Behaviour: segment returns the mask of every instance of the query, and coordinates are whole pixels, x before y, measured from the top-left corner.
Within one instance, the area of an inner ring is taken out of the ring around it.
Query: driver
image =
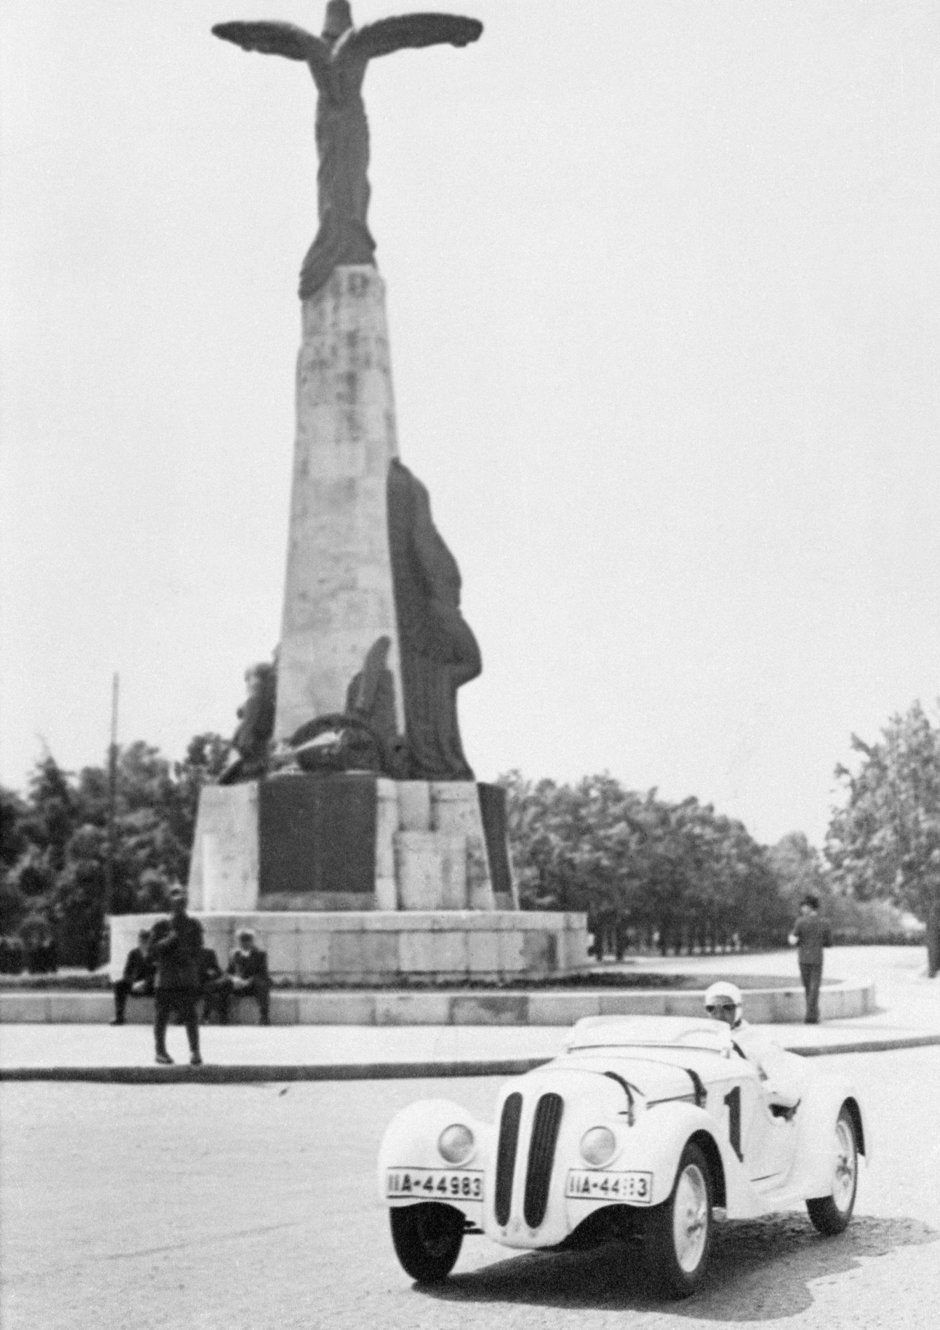
[[[704,1004],[709,1016],[728,1025],[735,1046],[757,1069],[772,1112],[776,1116],[792,1118],[800,1101],[804,1070],[801,1059],[789,1053],[742,1019],[743,1000],[740,988],[724,980],[712,984],[705,993]]]

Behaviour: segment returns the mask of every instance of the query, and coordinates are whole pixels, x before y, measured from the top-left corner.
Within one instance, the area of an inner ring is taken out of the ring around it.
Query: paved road
[[[482,1238],[468,1239],[453,1277],[437,1291],[416,1290],[395,1261],[373,1179],[377,1141],[391,1113],[414,1097],[450,1097],[488,1114],[499,1083],[492,1079],[301,1084],[125,1086],[27,1083],[5,1085],[0,1100],[0,1244],[4,1273],[0,1320],[5,1330],[268,1330],[491,1330],[578,1330],[745,1325],[833,1330],[925,1330],[936,1323],[940,1297],[940,1047],[819,1059],[864,1083],[877,1135],[874,1165],[863,1174],[856,1220],[846,1236],[821,1240],[801,1213],[719,1227],[711,1280],[690,1303],[653,1301],[616,1247],[585,1253],[508,1256]]]

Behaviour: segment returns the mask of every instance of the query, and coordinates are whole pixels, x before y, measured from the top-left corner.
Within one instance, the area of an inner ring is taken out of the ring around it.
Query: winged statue
[[[369,60],[403,49],[445,44],[462,47],[478,39],[483,29],[479,21],[450,14],[418,13],[382,19],[359,28],[354,27],[348,0],[328,0],[323,32],[319,37],[297,26],[277,21],[228,22],[213,26],[213,34],[248,51],[256,51],[306,63],[317,89],[316,140],[318,156],[318,232],[302,264],[299,295],[306,300],[320,289],[338,264],[373,264],[375,245],[366,222],[370,191],[367,175],[369,160],[369,132],[361,90]]]

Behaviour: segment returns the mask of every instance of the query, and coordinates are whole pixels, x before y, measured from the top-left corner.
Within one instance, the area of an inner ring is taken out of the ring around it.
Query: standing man
[[[831,944],[831,929],[828,921],[819,915],[819,898],[813,894],[807,894],[800,903],[800,913],[788,938],[789,943],[798,947],[798,962],[806,999],[805,1024],[819,1023],[819,996],[823,966],[823,950]]]
[[[199,1025],[197,1004],[200,988],[200,963],[203,946],[203,930],[201,924],[186,913],[187,897],[182,886],[173,886],[169,893],[170,917],[157,921],[152,930],[149,953],[156,965],[154,1034],[156,1063],[169,1066],[173,1061],[166,1049],[165,1041],[170,1015],[175,1011],[185,1026],[190,1049],[190,1066],[203,1065],[199,1050]]]

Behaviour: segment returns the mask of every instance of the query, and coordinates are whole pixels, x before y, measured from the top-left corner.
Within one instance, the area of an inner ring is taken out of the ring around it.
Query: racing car
[[[810,1061],[790,1054],[798,1093],[782,1097],[744,1052],[727,1025],[710,1020],[675,1017],[617,1016],[583,1018],[569,1032],[563,1052],[555,1059],[506,1083],[499,1096],[494,1123],[480,1121],[447,1098],[418,1101],[399,1112],[386,1129],[380,1149],[378,1179],[381,1198],[388,1206],[393,1245],[403,1269],[417,1282],[439,1282],[452,1271],[466,1234],[482,1234],[511,1249],[547,1249],[631,1237],[648,1275],[666,1296],[685,1297],[697,1290],[706,1272],[716,1210],[729,1219],[750,1218],[805,1203],[811,1223],[823,1234],[840,1234],[850,1222],[855,1202],[860,1154],[869,1159],[868,1136],[860,1097],[847,1078],[819,1073]]]

